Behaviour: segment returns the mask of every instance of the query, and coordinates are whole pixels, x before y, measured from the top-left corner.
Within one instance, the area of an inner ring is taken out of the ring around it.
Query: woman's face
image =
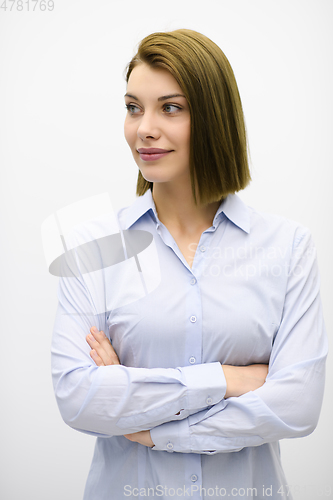
[[[144,178],[152,182],[169,182],[182,179],[189,181],[190,177],[189,168],[190,138],[190,113],[187,101],[178,83],[168,71],[163,69],[153,69],[142,62],[132,70],[129,78],[125,100],[127,111],[124,128],[125,137],[131,149],[134,158]]]

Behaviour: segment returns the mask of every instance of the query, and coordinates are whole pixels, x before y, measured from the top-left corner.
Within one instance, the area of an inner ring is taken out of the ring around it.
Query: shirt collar
[[[214,218],[213,225],[217,222],[218,218],[223,214],[234,224],[248,234],[250,231],[250,213],[249,209],[237,194],[229,194],[221,203],[218,209]]]
[[[248,233],[250,232],[250,215],[248,207],[245,204],[236,194],[230,194],[222,201],[216,213],[212,224],[215,225],[223,214],[234,224],[244,231]],[[137,198],[134,202],[128,209],[126,217],[126,229],[133,225],[136,221],[146,213],[149,212],[154,221],[158,224],[160,223],[157,213],[156,207],[153,199],[151,190],[149,188],[145,193],[145,194]]]
[[[160,223],[158,218],[155,204],[152,195],[150,188],[143,195],[138,197],[134,202],[128,209],[126,217],[126,229],[133,225],[136,221],[146,213],[150,211],[150,214],[156,223]]]

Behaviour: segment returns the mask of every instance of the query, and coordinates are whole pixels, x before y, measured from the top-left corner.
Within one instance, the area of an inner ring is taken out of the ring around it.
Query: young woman
[[[123,231],[148,231],[152,236],[158,253],[160,284],[142,298],[93,317],[85,312],[94,308],[92,286],[85,275],[59,280],[59,304],[55,323],[52,348],[54,388],[61,413],[67,425],[98,437],[85,492],[85,500],[105,500],[139,496],[166,498],[257,498],[290,499],[291,495],[280,462],[279,439],[305,436],[313,431],[317,423],[322,402],[327,343],[321,307],[315,250],[309,231],[301,225],[278,216],[264,214],[246,206],[235,193],[246,187],[250,180],[247,158],[247,142],[241,102],[232,69],[221,49],[205,36],[190,30],[177,30],[169,33],[155,33],[143,39],[127,70],[125,136],[139,169],[136,202],[118,212],[119,224]],[[100,293],[117,294],[117,286],[106,279]],[[148,263],[138,254],[138,262],[143,266]]]

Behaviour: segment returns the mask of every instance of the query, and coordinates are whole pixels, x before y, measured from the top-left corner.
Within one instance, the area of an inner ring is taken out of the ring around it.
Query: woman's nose
[[[140,120],[140,123],[138,127],[137,133],[139,138],[143,140],[149,138],[156,138],[159,136],[159,132],[156,117],[154,117],[152,113],[147,113],[146,111]]]

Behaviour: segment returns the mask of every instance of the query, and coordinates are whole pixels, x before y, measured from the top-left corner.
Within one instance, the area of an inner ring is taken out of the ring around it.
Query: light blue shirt
[[[322,402],[327,341],[323,319],[315,248],[309,230],[295,222],[276,216],[259,212],[245,205],[238,195],[229,195],[221,204],[210,227],[202,233],[191,269],[168,230],[159,220],[150,189],[131,205],[117,212],[121,229],[144,230],[152,234],[158,258],[160,274],[158,284],[139,299],[102,312],[96,305],[98,296],[117,296],[120,286],[116,279],[93,279],[94,273],[59,279],[57,310],[52,341],[52,370],[55,393],[62,417],[71,428],[97,436],[95,451],[85,490],[84,500],[105,500],[140,497],[201,499],[221,497],[291,499],[280,461],[279,439],[305,436],[313,431],[317,423]],[[220,363],[240,366],[258,363],[269,364],[269,372],[264,386],[241,396],[224,399],[226,383]],[[89,355],[90,349],[85,339],[92,325],[107,333],[122,364],[97,368]],[[151,429],[151,437],[156,446],[149,448],[128,440],[122,435]]]

